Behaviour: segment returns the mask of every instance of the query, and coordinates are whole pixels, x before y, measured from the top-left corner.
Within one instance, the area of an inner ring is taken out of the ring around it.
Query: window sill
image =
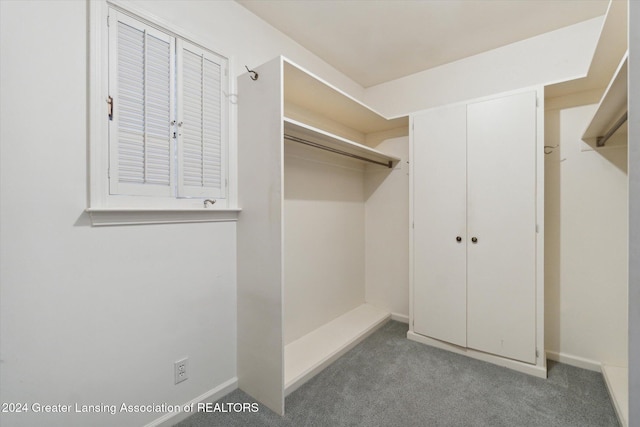
[[[137,208],[87,208],[85,211],[89,214],[93,226],[106,226],[129,225],[182,223],[203,222],[232,222],[237,221],[241,209],[209,209],[205,208],[193,209],[159,209]]]

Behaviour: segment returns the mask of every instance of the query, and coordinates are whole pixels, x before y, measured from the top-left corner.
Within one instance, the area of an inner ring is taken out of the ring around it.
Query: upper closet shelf
[[[377,132],[402,130],[408,133],[408,117],[387,119],[361,102],[282,56],[283,75],[284,127],[284,139],[296,142],[366,162],[392,168],[401,160],[396,157],[388,155],[364,145],[366,135]]]
[[[387,119],[361,102],[287,59],[283,57],[284,73],[284,99],[285,105],[294,105],[330,121],[334,122],[365,135],[370,133],[400,128],[408,128],[408,117],[403,117],[392,119]]]
[[[609,138],[616,133],[626,134],[627,107],[628,89],[627,79],[628,73],[627,71],[628,51],[623,57],[610,83],[606,90],[590,123],[584,133],[582,139],[589,144],[596,147],[603,147]]]
[[[359,160],[365,162],[376,164],[390,168],[393,168],[401,159],[386,154],[366,146],[349,140],[303,123],[284,117],[284,139],[304,144]]]

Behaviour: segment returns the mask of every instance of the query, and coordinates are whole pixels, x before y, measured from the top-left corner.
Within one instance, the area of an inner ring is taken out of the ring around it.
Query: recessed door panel
[[[467,290],[467,344],[470,348],[530,363],[536,363],[535,340],[536,216],[535,194],[536,188],[536,96],[534,91],[467,105],[467,189],[468,193]]]
[[[414,116],[413,143],[413,209],[414,215],[413,306],[414,332],[461,346],[466,346],[466,204],[466,106],[461,106],[433,110]]]

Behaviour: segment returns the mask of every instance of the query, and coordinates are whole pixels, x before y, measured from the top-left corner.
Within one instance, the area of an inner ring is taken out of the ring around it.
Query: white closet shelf
[[[408,129],[408,117],[403,117],[388,119],[378,113],[359,101],[291,61],[283,57],[284,75],[284,98],[285,104],[293,104],[332,120],[364,134],[394,129],[403,127]]]
[[[593,146],[603,146],[607,139],[619,128],[618,132],[624,133],[626,130],[626,122],[621,126],[617,123],[621,122],[621,118],[626,117],[627,110],[628,86],[627,81],[628,71],[627,73],[628,51],[623,57],[599,104],[597,109],[591,121],[583,135],[583,140]],[[597,142],[604,137],[608,137],[601,143]]]
[[[363,340],[386,322],[390,317],[390,313],[368,304],[363,304],[330,322],[285,346],[285,395],[288,395]]]
[[[397,157],[388,155],[379,151],[306,124],[284,117],[284,139],[301,142],[339,154],[348,156],[364,162],[374,163],[386,167],[392,168],[401,160]]]
[[[629,395],[628,392],[628,368],[618,367],[607,365],[602,365],[602,371],[605,382],[613,403],[617,415],[621,425],[624,427],[628,426]]]

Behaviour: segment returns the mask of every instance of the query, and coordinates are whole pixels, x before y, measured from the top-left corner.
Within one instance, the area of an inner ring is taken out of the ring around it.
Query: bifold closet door
[[[413,165],[413,310],[414,332],[461,346],[466,346],[466,247],[467,243],[466,226],[466,105],[429,110],[413,117],[412,161]]]
[[[535,319],[536,245],[536,92],[528,92],[467,105],[467,223],[468,231],[467,270],[467,347],[530,363],[535,363],[536,323]]]

